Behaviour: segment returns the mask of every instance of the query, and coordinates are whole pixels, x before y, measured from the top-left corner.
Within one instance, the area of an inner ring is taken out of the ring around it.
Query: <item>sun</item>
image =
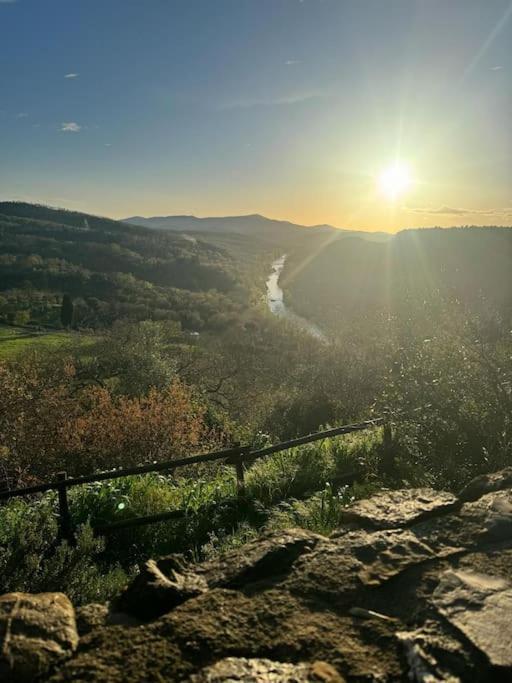
[[[380,192],[390,201],[395,201],[407,192],[413,184],[413,178],[411,170],[409,166],[402,162],[397,162],[385,168],[378,177],[378,187]]]

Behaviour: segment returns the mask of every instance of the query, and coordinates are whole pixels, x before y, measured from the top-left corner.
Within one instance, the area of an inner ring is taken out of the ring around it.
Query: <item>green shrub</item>
[[[129,575],[115,563],[106,564],[102,561],[103,541],[94,537],[89,526],[85,525],[77,529],[75,545],[71,546],[66,542],[57,542],[56,500],[54,495],[46,495],[40,501],[32,502],[13,500],[2,508],[0,519],[0,592],[21,591],[31,592],[54,591],[63,591],[75,602],[100,602],[108,599],[120,590]]]
[[[396,453],[403,476],[408,482],[429,483],[436,487],[458,489],[474,477],[482,473],[495,471],[510,464],[512,460],[512,358],[510,351],[510,342],[489,340],[468,328],[465,333],[457,335],[443,331],[436,335],[413,344],[397,355],[386,399],[393,410],[396,422]]]

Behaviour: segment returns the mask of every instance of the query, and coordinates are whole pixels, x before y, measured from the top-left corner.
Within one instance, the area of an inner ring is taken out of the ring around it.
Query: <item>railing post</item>
[[[67,478],[66,472],[59,472],[57,475],[57,479],[59,483],[57,488],[58,492],[59,510],[59,538],[65,540],[69,543],[74,543],[74,537],[71,520],[67,495],[67,487],[65,483]]]
[[[393,434],[391,421],[390,421],[388,416],[383,426],[383,432],[382,453],[380,470],[383,474],[392,476],[395,472],[395,454],[393,442]]]
[[[236,478],[237,494],[239,498],[243,498],[245,495],[245,481],[244,477],[245,473],[245,465],[243,457],[248,451],[250,447],[241,447],[236,443],[237,451],[231,458],[231,464],[235,466]]]
[[[237,483],[237,493],[238,497],[242,497],[245,495],[244,464],[242,458],[242,450],[237,456],[237,459],[235,463]]]
[[[390,421],[385,421],[383,429],[383,441],[384,449],[387,453],[391,449],[393,440],[392,427]]]

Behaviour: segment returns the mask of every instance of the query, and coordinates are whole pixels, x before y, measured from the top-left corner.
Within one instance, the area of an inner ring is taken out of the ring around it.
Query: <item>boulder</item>
[[[508,467],[498,472],[489,474],[481,475],[475,478],[465,487],[461,490],[458,496],[460,500],[465,502],[476,501],[485,494],[501,490],[512,488],[512,467]]]
[[[233,655],[251,658],[264,658],[282,662],[304,662],[325,661],[347,680],[399,680],[401,669],[401,649],[395,637],[396,622],[379,619],[361,619],[338,612],[326,601],[304,600],[302,596],[289,594],[281,584],[264,591],[247,592],[223,589],[214,589],[188,602],[151,624],[149,628],[180,647],[189,661],[205,665]]]
[[[507,581],[494,576],[458,571],[448,571],[442,575],[441,580],[432,597],[432,601],[438,611],[476,647],[486,656],[492,666],[507,670],[512,677],[512,587]]]
[[[405,489],[379,493],[366,500],[360,500],[351,505],[342,515],[342,520],[360,528],[373,529],[388,529],[404,527],[433,516],[442,514],[455,507],[459,501],[452,493],[436,491],[429,488]]]
[[[38,594],[10,593],[0,596],[0,636],[2,644],[0,658],[0,678],[1,682],[31,683],[36,679],[44,675],[58,663],[70,656],[77,647],[79,638],[76,627],[74,608],[68,598],[63,593],[44,593]]]

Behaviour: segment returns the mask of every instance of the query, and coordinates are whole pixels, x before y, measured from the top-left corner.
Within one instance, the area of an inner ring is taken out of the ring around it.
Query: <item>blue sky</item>
[[[221,215],[256,212],[306,223],[330,223],[367,229],[396,229],[410,225],[512,224],[512,0],[17,0],[0,2],[0,197],[25,199],[113,216],[171,214]],[[406,192],[391,202],[378,191],[379,174],[398,160],[406,163],[412,180]]]

